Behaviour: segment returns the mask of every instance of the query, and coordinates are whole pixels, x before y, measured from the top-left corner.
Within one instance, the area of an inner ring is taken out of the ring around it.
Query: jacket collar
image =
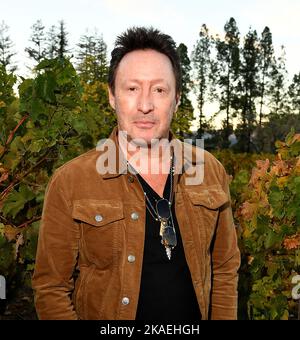
[[[175,137],[174,133],[170,129],[169,134],[169,138],[175,151],[175,166],[174,183],[177,183],[179,177],[185,170],[191,166],[199,165],[199,162],[196,157],[195,147],[189,144],[181,142],[180,140]],[[119,127],[115,126],[112,131],[108,139],[104,140],[100,143],[102,151],[110,146],[111,142],[113,142],[115,149],[115,169],[117,170],[112,173],[106,172],[108,173],[103,174],[103,178],[106,179],[119,177],[119,176],[128,172],[126,160],[124,154],[120,150],[118,139],[118,128]],[[99,152],[105,152],[101,151]]]

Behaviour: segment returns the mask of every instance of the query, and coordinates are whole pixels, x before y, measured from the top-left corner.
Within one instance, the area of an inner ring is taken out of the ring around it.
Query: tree
[[[250,29],[246,36],[243,48],[242,49],[242,59],[240,73],[241,75],[238,87],[240,95],[238,106],[239,106],[240,122],[237,128],[236,133],[238,140],[236,147],[242,152],[250,152],[252,143],[252,133],[254,129],[256,120],[256,112],[255,101],[259,95],[258,80],[258,44],[257,31]]]
[[[188,54],[187,46],[182,43],[177,47],[177,52],[179,56],[182,74],[182,84],[181,97],[181,101],[180,106],[192,108],[191,102],[188,96],[190,91],[191,81],[190,73],[191,71],[191,63]]]
[[[54,59],[57,55],[57,48],[58,40],[56,32],[57,29],[55,25],[52,25],[49,30],[47,34],[47,50],[46,55],[48,59]]]
[[[270,114],[273,115],[285,114],[287,111],[287,86],[286,82],[287,76],[285,52],[284,45],[281,48],[281,53],[279,57],[275,61],[273,65],[271,74],[270,97],[271,101],[269,106],[271,111]]]
[[[77,46],[79,47],[77,54],[77,69],[82,80],[86,82],[90,82],[99,81],[105,83],[107,82],[108,67],[107,56],[107,46],[104,41],[102,36],[98,36],[96,31],[95,34],[91,35],[86,34],[80,37],[80,41]]]
[[[195,71],[195,90],[197,97],[199,113],[199,124],[198,135],[202,136],[207,125],[205,121],[204,112],[204,105],[210,94],[212,94],[208,92],[213,88],[209,86],[213,81],[214,72],[212,70],[211,50],[212,40],[211,36],[209,35],[209,31],[206,25],[203,24],[200,31],[199,36],[199,40],[197,41],[192,54],[192,59]]]
[[[48,30],[47,39],[47,50],[46,55],[48,59],[53,59],[58,57],[61,58],[65,58],[68,54],[69,50],[67,49],[68,45],[68,38],[67,40],[68,33],[66,30],[64,20],[60,20],[58,28],[54,25],[51,26],[49,32]]]
[[[107,46],[102,37],[96,32],[92,35],[87,33],[82,35],[78,44],[79,49],[77,51],[77,69],[83,89],[83,94],[82,98],[84,105],[84,109],[82,113],[89,127],[89,134],[92,134],[98,138],[98,140],[90,140],[90,145],[91,147],[96,144],[99,139],[108,135],[112,128],[116,123],[116,118],[110,106],[108,99],[108,93],[107,76],[108,72],[107,53]]]
[[[259,42],[259,66],[260,72],[259,79],[260,77],[259,84],[260,97],[259,108],[259,126],[262,127],[262,120],[264,115],[263,113],[263,109],[265,102],[265,98],[270,92],[270,81],[273,63],[274,63],[274,50],[272,40],[272,34],[269,28],[265,27],[262,33],[261,38]]]
[[[0,65],[4,66],[5,69],[11,72],[14,72],[17,68],[12,62],[12,58],[16,53],[12,50],[13,44],[8,34],[9,27],[6,25],[4,21],[0,24]]]
[[[96,67],[96,79],[101,82],[106,83],[107,81],[108,72],[107,51],[107,46],[103,39],[102,34],[99,38],[97,35],[96,42],[96,62],[97,60]]]
[[[299,73],[294,75],[292,82],[289,87],[288,91],[289,99],[290,110],[291,112],[300,116],[300,71]]]
[[[32,36],[31,34],[30,42],[32,43],[33,47],[26,47],[25,50],[28,53],[29,57],[38,63],[43,59],[45,58],[46,54],[47,53],[45,44],[46,40],[44,31],[45,27],[42,23],[42,21],[41,20],[37,20],[37,22],[31,27],[32,31]]]
[[[77,70],[81,79],[85,82],[93,81],[95,77],[94,76],[94,70],[95,58],[94,54],[96,43],[95,38],[94,36],[85,34],[85,35],[81,36],[78,44],[79,50],[78,49],[76,60],[77,58]]]
[[[182,86],[180,104],[176,113],[173,118],[172,127],[173,131],[181,138],[184,139],[184,134],[190,132],[190,125],[194,119],[193,114],[193,107],[189,97],[191,82],[190,74],[191,70],[191,64],[190,60],[188,56],[188,51],[186,46],[182,42],[177,48],[178,55],[179,55],[182,73]]]
[[[10,113],[10,106],[16,99],[14,94],[13,87],[16,81],[16,76],[12,73],[8,73],[4,65],[0,64],[0,155],[2,152],[3,145],[5,149],[6,142],[8,138],[8,134],[15,126],[15,122],[14,117]]]
[[[89,146],[90,148],[94,147],[101,138],[106,138],[110,133],[112,129],[117,123],[116,116],[109,103],[108,96],[108,84],[96,80],[92,83],[81,82],[83,89],[82,101],[83,103],[83,109],[81,114],[88,128],[85,134],[90,143]],[[86,141],[85,145],[88,145]]]
[[[239,39],[239,31],[234,18],[232,18],[224,25],[225,35],[224,40],[218,39],[216,40],[217,56],[218,64],[217,81],[220,91],[218,97],[219,101],[220,111],[226,111],[226,118],[223,123],[224,127],[223,132],[223,147],[228,147],[230,143],[228,139],[233,130],[232,125],[232,118],[234,115],[237,108],[236,105],[238,95],[237,90],[237,83],[239,75],[240,62]]]
[[[64,58],[67,54],[69,52],[67,48],[68,44],[68,42],[67,38],[68,32],[66,31],[65,24],[63,20],[62,19],[59,23],[59,30],[57,35],[58,47],[57,52],[57,56],[60,58]]]

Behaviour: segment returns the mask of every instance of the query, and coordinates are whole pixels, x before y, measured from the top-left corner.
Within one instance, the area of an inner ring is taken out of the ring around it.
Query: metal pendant
[[[168,223],[168,219],[166,218],[161,218],[160,221],[161,225],[160,223],[160,235],[162,238],[164,233],[166,226],[167,228]]]
[[[166,248],[165,246],[167,256],[170,261],[171,259],[171,248],[167,246]]]
[[[177,240],[175,231],[174,227],[168,224],[164,227],[162,238],[162,240],[163,244],[171,248],[174,248],[177,244]]]

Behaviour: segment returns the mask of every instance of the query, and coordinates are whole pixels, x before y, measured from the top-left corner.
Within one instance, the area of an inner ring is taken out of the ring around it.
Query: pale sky
[[[65,21],[71,47],[75,47],[80,37],[88,29],[91,34],[96,28],[108,45],[108,52],[110,53],[115,39],[118,35],[129,27],[135,25],[153,26],[172,36],[177,44],[182,42],[186,44],[190,54],[197,39],[201,25],[205,22],[211,33],[218,33],[222,35],[224,26],[230,17],[234,17],[243,38],[251,26],[260,35],[265,26],[269,26],[272,33],[275,52],[279,53],[281,44],[286,47],[287,68],[290,76],[300,71],[300,0],[205,0],[95,0],[53,0],[49,1],[33,0],[0,0],[0,23],[3,19],[9,27],[10,36],[15,45],[19,70],[18,74],[25,75],[26,69],[25,64],[29,64],[24,51],[31,33],[31,26],[40,18],[47,29],[62,19]]]

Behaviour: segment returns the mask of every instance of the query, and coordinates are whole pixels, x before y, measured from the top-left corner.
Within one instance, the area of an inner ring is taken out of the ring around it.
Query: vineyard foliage
[[[14,285],[14,278],[18,272],[33,271],[38,231],[42,210],[45,189],[50,177],[55,169],[66,162],[96,145],[98,140],[107,136],[110,132],[115,122],[115,116],[109,109],[106,84],[101,83],[96,81],[92,83],[82,83],[71,63],[66,59],[57,58],[52,60],[44,60],[37,66],[35,79],[24,79],[19,86],[19,99],[15,98],[13,94],[13,86],[16,80],[14,76],[6,74],[2,68],[3,88],[0,88],[0,119],[1,123],[0,148],[0,249],[0,273],[6,277],[8,282]]]
[[[226,171],[230,177],[230,188],[232,207],[234,211],[242,204],[242,195],[246,188],[251,176],[251,171],[255,166],[257,161],[263,159],[267,159],[272,160],[275,156],[272,154],[260,154],[252,153],[254,154],[244,153],[235,153],[229,149],[225,149],[223,150],[213,151],[213,154],[222,164],[225,167]]]
[[[271,163],[269,159],[257,161],[257,165],[253,170],[250,180],[241,197],[242,205],[234,212],[239,225],[240,247],[243,258],[240,280],[240,302],[246,302],[247,310],[247,316],[251,319],[284,319],[295,318],[297,314],[297,303],[291,298],[292,285],[291,278],[300,272],[300,143],[300,134],[289,133],[285,142],[277,142],[277,156]]]
[[[21,287],[25,283],[30,284],[30,279],[34,266],[38,234],[46,186],[55,169],[71,159],[95,146],[100,139],[108,136],[116,121],[115,115],[109,108],[106,84],[96,80],[92,82],[83,82],[68,59],[57,58],[52,60],[44,60],[36,67],[34,79],[23,79],[19,86],[19,97],[15,97],[13,90],[17,78],[0,67],[0,262],[0,274],[6,277],[8,285],[8,299],[14,289]],[[291,278],[296,272],[300,273],[300,135],[291,133],[284,142],[277,142],[277,155],[237,154],[229,150],[215,151],[215,155],[224,165],[231,178],[231,194],[242,256],[242,266],[240,270],[240,317],[255,319],[287,319],[296,313],[296,304],[291,298]]]

